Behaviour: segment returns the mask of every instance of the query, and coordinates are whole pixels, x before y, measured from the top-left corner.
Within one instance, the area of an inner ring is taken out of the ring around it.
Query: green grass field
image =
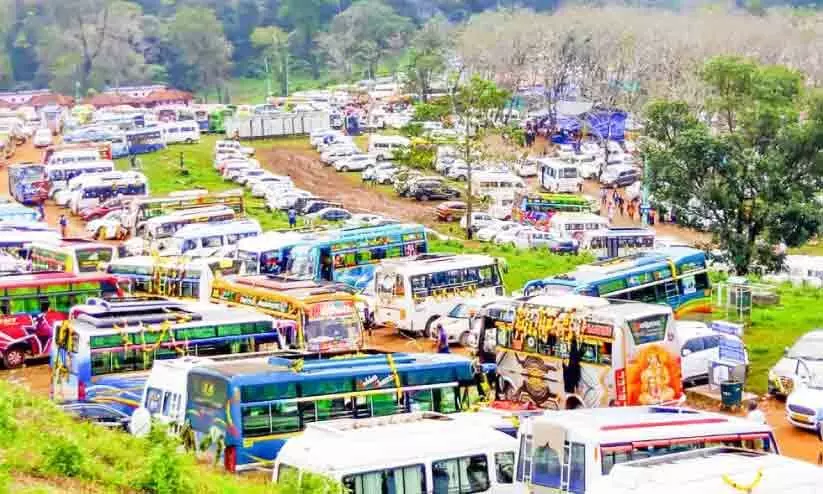
[[[751,355],[751,371],[748,386],[752,391],[761,393],[766,391],[767,370],[781,357],[784,348],[791,345],[800,335],[814,328],[823,327],[823,312],[818,309],[823,301],[823,290],[794,288],[787,286],[779,289],[780,305],[768,307],[755,307],[750,327],[746,330],[745,340]],[[199,145],[175,145],[162,152],[141,156],[143,171],[149,177],[152,194],[166,194],[172,191],[200,187],[215,191],[221,191],[234,188],[234,184],[223,181],[212,166],[212,149],[217,136],[204,136]],[[571,271],[575,266],[592,260],[587,256],[569,256],[552,254],[546,251],[524,251],[511,248],[458,240],[443,241],[433,240],[430,248],[434,252],[480,253],[505,259],[507,269],[503,278],[508,291],[520,290],[526,281]],[[258,219],[265,230],[287,227],[285,214],[266,212],[261,200],[248,197],[249,215]],[[252,145],[259,149],[275,146],[303,152],[309,149],[304,136],[272,140],[253,141]],[[453,224],[436,224],[438,232],[461,239],[462,232]],[[188,171],[187,176],[180,173],[179,160],[181,151]],[[350,183],[360,182],[359,173],[350,173],[344,175]],[[377,190],[393,196],[391,186],[377,186]],[[128,167],[128,160],[118,160],[118,166],[124,169]]]

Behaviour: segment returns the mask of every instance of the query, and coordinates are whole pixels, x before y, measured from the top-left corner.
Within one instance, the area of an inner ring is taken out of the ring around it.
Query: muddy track
[[[355,212],[371,212],[402,220],[423,223],[433,223],[437,202],[422,202],[388,195],[337,172],[330,166],[324,166],[313,152],[274,148],[258,152],[258,158],[264,167],[277,174],[289,175],[297,187],[311,191],[319,196],[341,202],[348,209]]]

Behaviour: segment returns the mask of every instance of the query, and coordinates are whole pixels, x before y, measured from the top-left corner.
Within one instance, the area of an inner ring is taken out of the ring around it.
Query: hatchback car
[[[452,187],[445,185],[442,181],[434,180],[421,180],[412,184],[409,195],[420,201],[451,199],[456,198],[460,196],[460,191]]]
[[[472,230],[476,232],[478,230],[496,223],[498,220],[494,218],[486,212],[472,212],[471,217],[471,222]],[[468,216],[464,215],[461,219],[459,225],[463,229],[467,228]]]
[[[475,237],[478,241],[486,242],[490,242],[494,241],[497,235],[510,229],[520,227],[519,223],[507,221],[500,221],[491,224],[479,229],[478,230]]]
[[[333,221],[342,221],[351,219],[352,215],[350,212],[344,209],[336,207],[328,207],[306,215],[308,218],[316,220]]]
[[[743,343],[738,337],[713,330],[703,323],[695,321],[675,321],[675,343],[680,351],[682,380],[688,385],[694,385],[708,382],[709,363],[720,359],[720,347],[724,340],[730,344],[742,347]],[[748,364],[748,355],[744,348],[745,364]]]
[[[769,394],[780,396],[788,396],[797,385],[809,381],[813,375],[823,376],[823,330],[818,329],[805,334],[798,339],[792,347],[785,349],[784,356],[770,370],[768,376],[768,390]]]
[[[788,422],[799,428],[817,431],[823,440],[823,376],[814,375],[808,381],[795,387],[786,399],[786,417]]]
[[[612,165],[607,167],[601,176],[600,181],[601,185],[608,187],[625,187],[633,184],[641,179],[641,171],[629,165]]]
[[[335,161],[333,165],[336,170],[341,172],[356,171],[361,171],[376,165],[376,160],[369,155],[361,154],[357,154]]]

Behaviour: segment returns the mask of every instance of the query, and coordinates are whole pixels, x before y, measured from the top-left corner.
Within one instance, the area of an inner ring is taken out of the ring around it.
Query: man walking
[[[293,205],[292,207],[290,207],[287,214],[288,214],[288,218],[289,228],[293,230],[296,226],[296,218],[297,214],[295,209]]]
[[[445,330],[442,324],[438,324],[437,327],[438,334],[437,341],[437,353],[450,353],[448,342],[448,338]]]
[[[66,238],[68,221],[66,216],[64,215],[66,214],[61,214],[59,220],[59,224],[62,238]]]

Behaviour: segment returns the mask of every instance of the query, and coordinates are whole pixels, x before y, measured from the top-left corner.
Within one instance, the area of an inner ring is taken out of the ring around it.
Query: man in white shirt
[[[758,408],[758,402],[755,400],[751,400],[748,405],[748,410],[747,419],[761,424],[765,424],[767,423],[765,414]]]

